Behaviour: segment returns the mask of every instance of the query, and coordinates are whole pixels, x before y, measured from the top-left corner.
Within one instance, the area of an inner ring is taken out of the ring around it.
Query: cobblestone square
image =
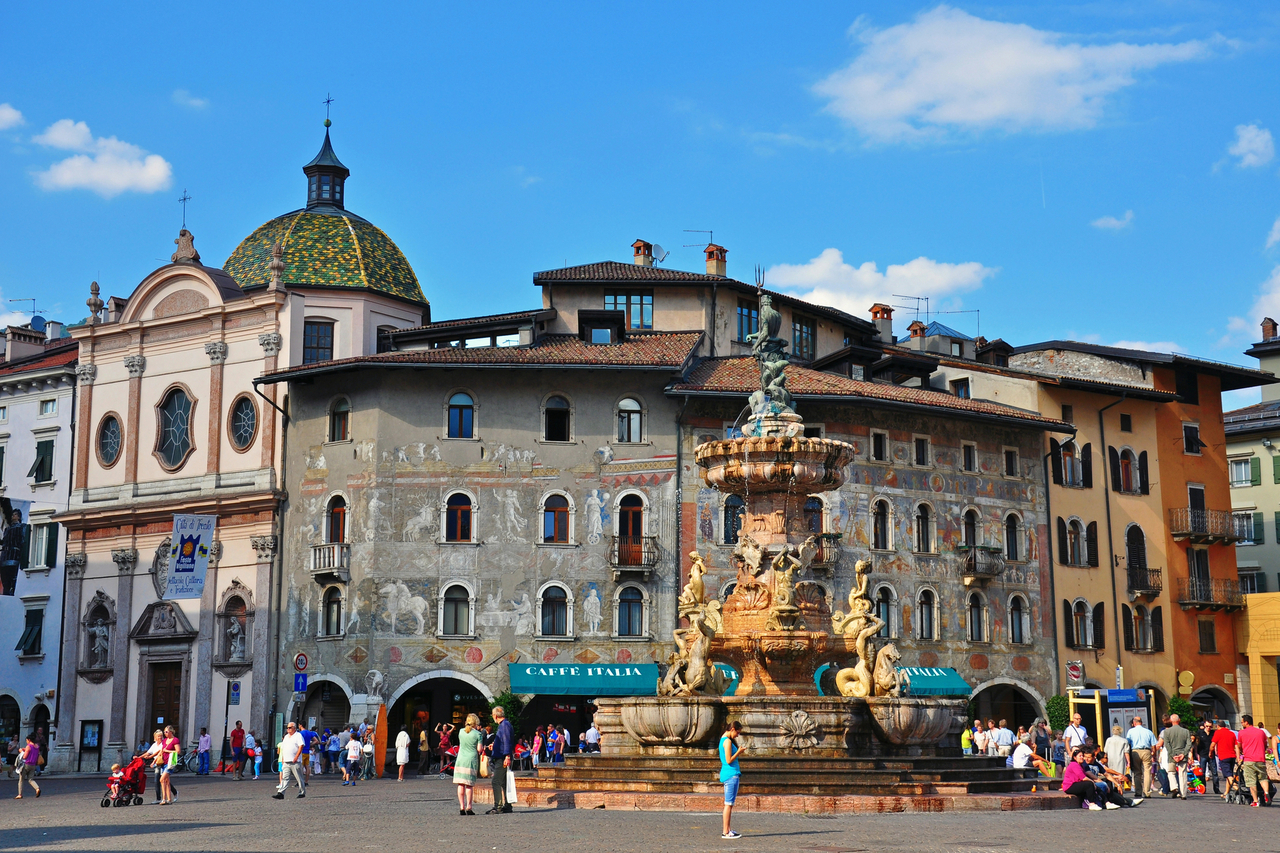
[[[885,851],[1043,851],[1121,849],[1128,851],[1167,851],[1192,845],[1205,851],[1276,850],[1276,811],[1226,805],[1214,797],[1194,797],[1187,803],[1152,798],[1137,809],[1105,812],[1064,811],[814,816],[751,814],[735,815],[735,827],[744,837],[733,842],[719,839],[719,814],[592,810],[518,809],[512,815],[459,817],[452,783],[439,779],[377,780],[346,789],[333,777],[318,777],[302,801],[291,790],[284,801],[272,800],[273,783],[176,776],[180,799],[170,807],[99,808],[104,780],[88,777],[45,777],[42,797],[0,801],[0,834],[5,849],[17,851],[261,851],[273,853],[359,853],[364,850],[499,851],[535,850],[614,853],[665,851],[824,851],[834,853]]]

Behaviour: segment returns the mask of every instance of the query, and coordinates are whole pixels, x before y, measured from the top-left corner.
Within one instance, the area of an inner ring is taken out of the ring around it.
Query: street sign
[[[299,672],[305,672],[308,665],[308,659],[306,653],[298,653],[294,659],[294,667]]]
[[[307,675],[304,673],[296,673],[294,681],[294,691],[300,693],[305,693],[307,689]]]
[[[1123,667],[1118,665],[1116,668],[1116,689],[1118,690],[1123,689]]]
[[[229,687],[229,692],[228,705],[239,705],[241,697],[241,681],[231,681]]]
[[[1084,677],[1084,668],[1083,661],[1080,660],[1066,661],[1066,671],[1068,687],[1078,688],[1082,685]]]

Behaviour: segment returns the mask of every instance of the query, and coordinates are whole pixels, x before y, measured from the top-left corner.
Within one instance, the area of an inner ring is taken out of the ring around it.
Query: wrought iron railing
[[[1130,593],[1141,595],[1157,595],[1162,589],[1162,570],[1158,568],[1140,567],[1130,566],[1127,570],[1128,589]]]
[[[956,548],[961,555],[961,574],[965,579],[978,578],[992,578],[997,576],[1005,570],[1005,559],[1002,549],[994,546],[973,546],[963,545]]]
[[[1243,607],[1245,598],[1241,592],[1238,580],[1208,579],[1191,577],[1178,579],[1177,599],[1179,604],[1192,607],[1222,608],[1227,607]]]
[[[1171,534],[1176,537],[1184,537],[1229,540],[1246,540],[1252,538],[1251,519],[1235,518],[1231,512],[1218,510],[1182,508],[1171,508],[1169,512],[1169,524]]]
[[[657,537],[649,536],[616,536],[612,537],[611,558],[612,565],[620,567],[651,568],[656,565],[659,555],[656,541]]]

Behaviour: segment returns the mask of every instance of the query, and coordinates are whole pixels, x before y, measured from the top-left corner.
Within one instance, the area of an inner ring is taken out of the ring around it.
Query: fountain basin
[[[705,483],[721,492],[739,494],[790,491],[809,493],[838,489],[845,479],[845,468],[855,459],[855,448],[847,443],[830,439],[768,435],[706,442],[695,449],[695,461],[702,468]]]
[[[865,701],[878,734],[885,740],[897,746],[917,746],[938,744],[948,735],[967,711],[968,700],[963,698],[919,697],[869,697]]]
[[[724,729],[725,713],[723,702],[717,697],[692,696],[688,697],[635,697],[619,704],[618,710],[623,728],[638,743],[648,745],[688,746],[706,745]]]

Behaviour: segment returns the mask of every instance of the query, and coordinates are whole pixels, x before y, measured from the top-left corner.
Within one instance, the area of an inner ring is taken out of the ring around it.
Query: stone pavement
[[[720,814],[601,809],[518,808],[512,815],[459,817],[452,784],[432,777],[397,782],[389,778],[345,789],[332,777],[317,778],[305,799],[272,800],[273,783],[175,776],[182,795],[176,805],[100,809],[104,778],[45,777],[43,797],[13,801],[14,783],[0,775],[0,849],[44,853],[59,851],[262,851],[266,853],[362,853],[367,850],[477,853],[536,850],[564,853],[652,853],[656,851],[782,851],[840,853],[883,853],[887,851],[962,851],[966,853],[1029,851],[1051,853],[1118,848],[1130,853],[1192,849],[1210,851],[1280,851],[1280,809],[1228,806],[1212,796],[1184,802],[1154,799],[1133,810],[1089,812],[1079,810],[828,815],[736,814],[735,826],[745,837],[732,842],[719,839]]]

